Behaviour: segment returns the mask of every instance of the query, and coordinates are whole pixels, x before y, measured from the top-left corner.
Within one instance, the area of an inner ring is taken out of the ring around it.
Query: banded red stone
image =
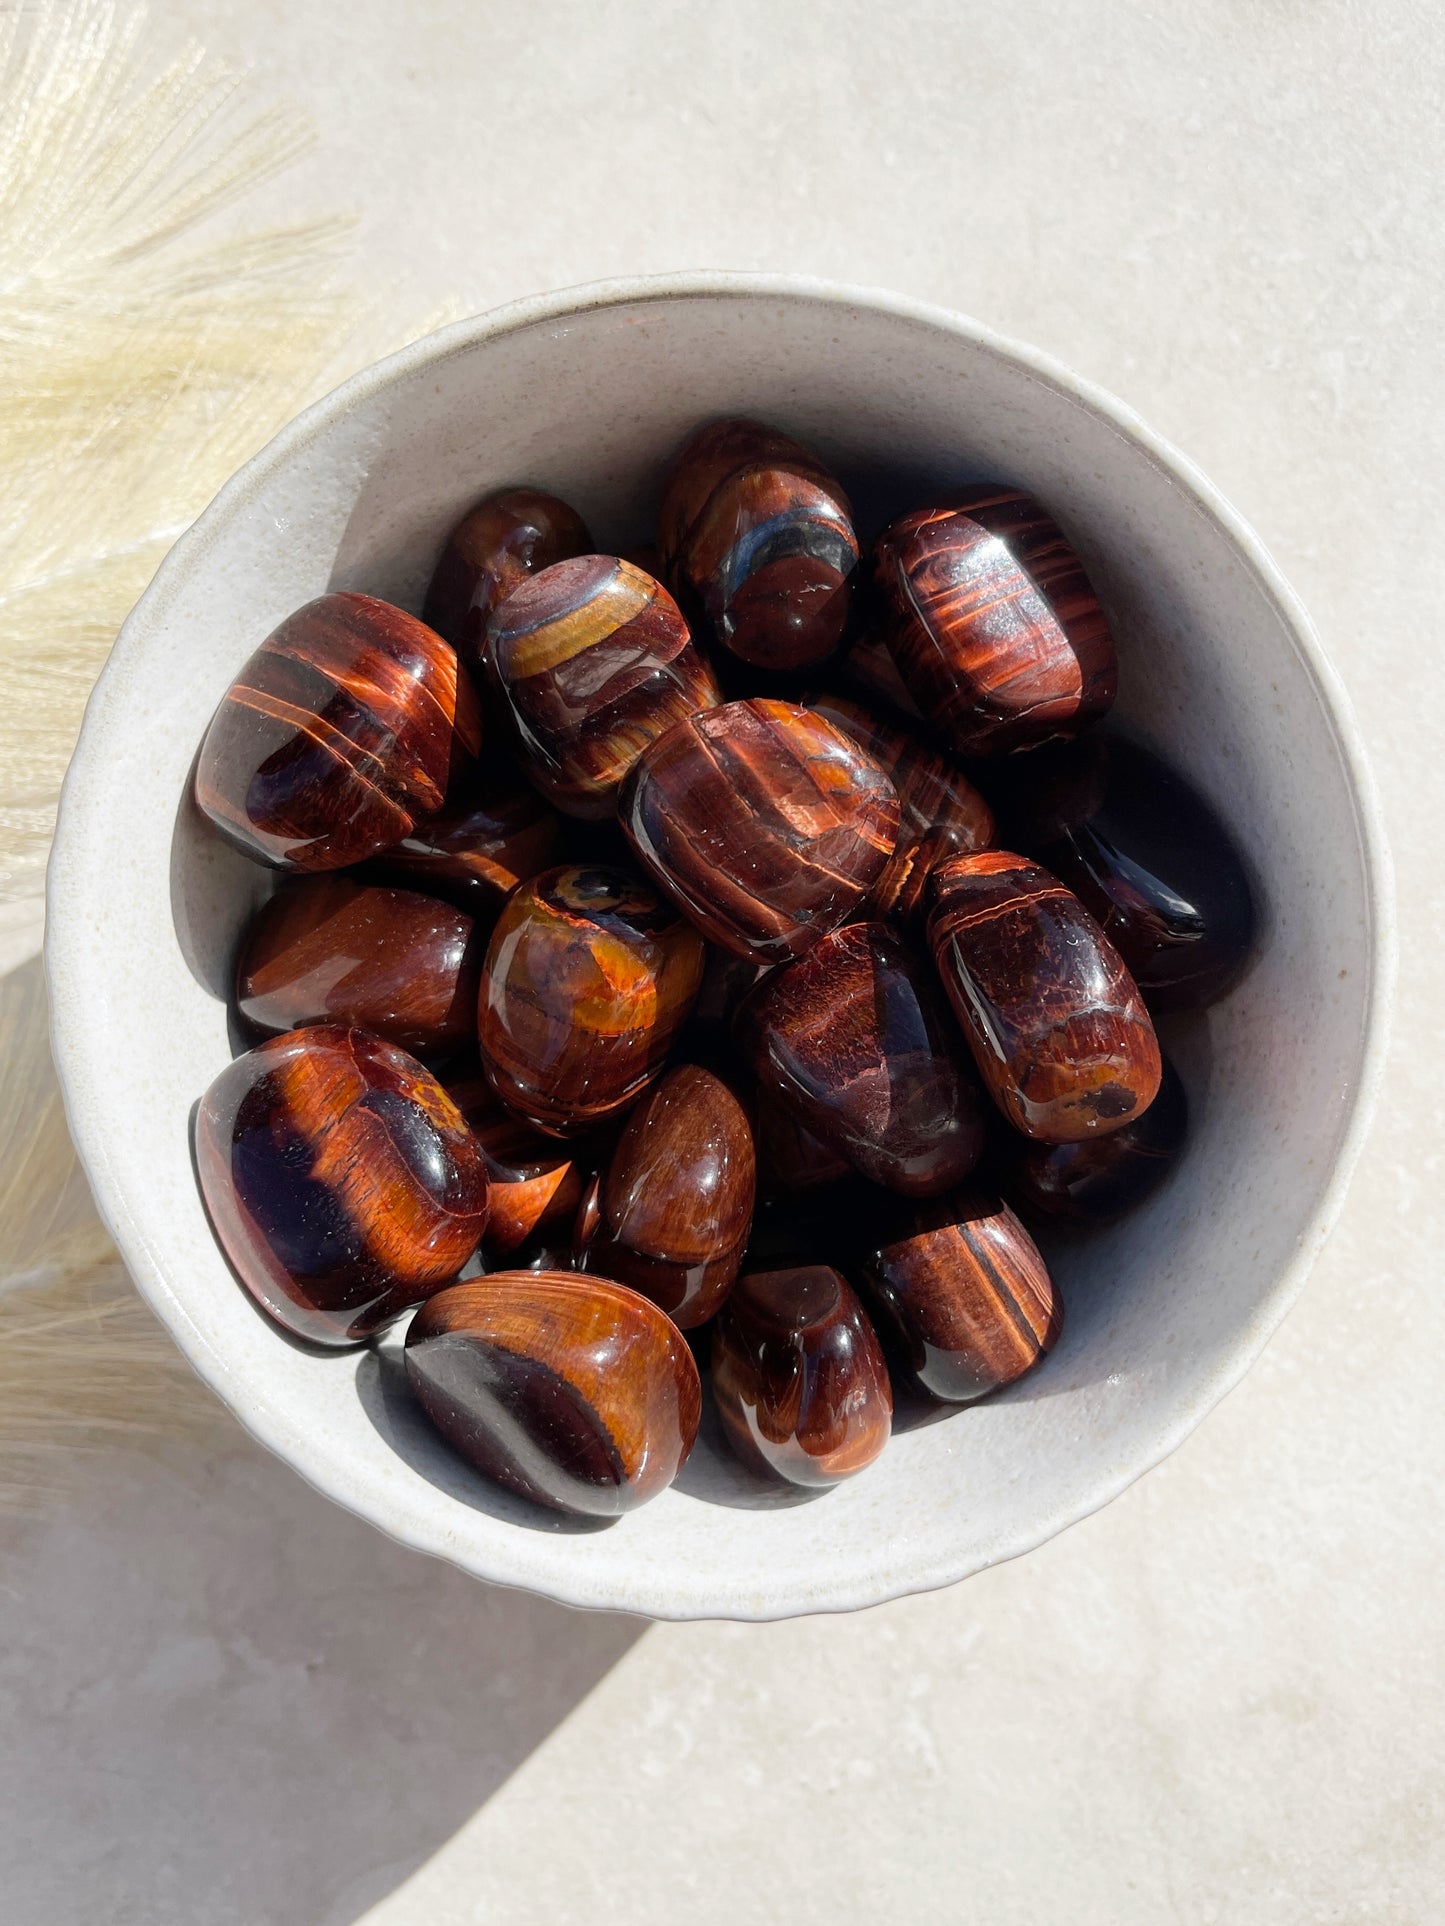
[[[998,754],[1073,734],[1109,709],[1117,691],[1117,659],[1107,620],[1072,547],[1047,512],[1029,497],[1011,488],[989,487],[970,490],[951,506],[916,511],[891,524],[876,545],[874,581],[884,616],[884,634],[903,681],[923,715],[956,751],[972,755]]]
[[[589,554],[560,562],[527,579],[493,612],[487,644],[493,678],[509,704],[526,772],[556,806],[571,815],[600,820],[612,815],[620,783],[645,749],[675,723],[721,700],[711,669],[691,645],[687,625],[668,591],[648,574],[619,558]]]
[[[803,956],[768,975],[739,1010],[735,1032],[760,1085],[806,1128],[872,1181],[912,1196],[929,1196],[955,1186],[975,1165],[983,1146],[982,1102],[960,1041],[928,969],[887,925],[864,921],[829,934]]]
[[[938,755],[900,726],[881,719],[852,699],[834,694],[815,694],[806,698],[809,707],[847,731],[887,773],[898,794],[902,819],[896,849],[864,905],[870,915],[906,923],[915,919],[924,904],[928,881],[933,869],[950,857],[988,846],[994,839],[994,818],[988,803],[975,787]]]
[[[1028,1137],[1045,1142],[1070,1142],[1121,1128],[1153,1101],[1161,1078],[1158,1041],[1141,997],[1120,956],[1078,899],[1047,871],[1009,852],[992,850],[952,859],[934,873],[935,903],[927,929],[942,980],[986,1086],[1009,1122]]]
[[[737,1098],[715,1075],[697,1065],[683,1064],[672,1070],[633,1108],[599,1185],[594,1231],[582,1256],[583,1267],[644,1293],[685,1330],[705,1323],[723,1302],[738,1272],[751,1222],[756,1188],[756,1163],[751,1126]]]
[[[465,664],[481,673],[484,667],[486,627],[492,612],[525,578],[559,561],[591,551],[593,544],[585,523],[567,503],[544,491],[527,487],[513,487],[494,492],[475,505],[450,533],[439,558],[425,599],[423,618],[457,648]]]
[[[557,867],[521,886],[509,900],[492,934],[483,969],[478,1032],[484,1071],[501,1101],[551,1135],[570,1135],[625,1109],[661,1071],[665,1058],[691,1008],[702,976],[704,945],[694,930],[648,887],[624,871],[598,865]]]
[[[487,1183],[480,1150],[456,1107],[438,1083],[407,1053],[362,1030],[320,1024],[270,1039],[226,1066],[201,1098],[196,1121],[196,1157],[202,1193],[219,1240],[246,1288],[277,1321],[300,1338],[328,1345],[358,1343],[456,1275],[475,1251],[487,1224]]]
[[[701,1381],[686,1341],[670,1320],[647,1299],[613,1282],[569,1273],[509,1271],[456,1284],[431,1300],[408,1329],[405,1355],[409,1380],[424,1410],[451,1445],[480,1472],[534,1502],[566,1512],[610,1518],[635,1508],[669,1485],[691,1451],[701,1414]]]
[[[477,996],[485,934],[464,911],[419,892],[360,883],[334,873],[288,879],[254,916],[244,938],[237,968],[237,1008],[258,1029],[277,1032],[325,1021],[363,1028],[422,1058],[452,1054],[475,1037]]]
[[[753,699],[729,703],[676,725],[641,757],[619,800],[620,819],[639,861],[712,942],[762,963],[800,953],[851,915],[877,881],[893,853],[899,826],[898,798],[886,774],[852,737],[825,718],[791,703]]]
[[[782,432],[755,421],[732,419],[705,424],[682,445],[665,486],[659,521],[659,548],[667,578],[686,607],[697,610],[712,642],[747,664],[784,673],[817,666],[840,646],[848,625],[859,552],[848,496],[814,454]]]
[[[966,1402],[986,1395],[1026,1374],[1054,1345],[1062,1327],[1062,1306],[1039,1250],[1013,1211],[996,1196],[971,1187],[916,1206],[887,1225],[850,1268],[899,1369],[924,1393],[943,1402]]]
[[[891,1435],[893,1399],[885,1361],[875,1332],[853,1289],[839,1272],[820,1263],[745,1274],[735,1286],[716,1321],[711,1355],[713,1388],[725,1435],[737,1455],[753,1468],[800,1486],[827,1486],[859,1472],[878,1457]]]
[[[335,592],[312,601],[286,619],[251,657],[222,701],[203,739],[195,777],[195,801],[223,835],[255,860],[282,868],[317,872],[358,862],[408,835],[418,820],[441,809],[450,783],[480,747],[481,721],[474,692],[450,645],[407,612],[369,596]]]

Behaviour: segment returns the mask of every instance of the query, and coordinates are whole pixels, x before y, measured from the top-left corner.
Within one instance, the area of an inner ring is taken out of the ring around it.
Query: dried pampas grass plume
[[[248,110],[243,77],[191,50],[153,73],[143,15],[90,0],[0,17],[0,675],[8,697],[0,712],[0,897],[39,893],[59,787],[88,694],[119,624],[171,543],[239,464],[334,376],[349,333],[347,301],[334,276],[343,224],[332,221],[227,233],[220,216],[306,150],[310,132],[292,113]]]
[[[37,958],[0,980],[0,1064],[4,1065],[0,1121],[0,1511],[27,1509],[58,1491],[86,1454],[104,1446],[202,1434],[222,1422],[219,1409],[140,1300],[97,1217],[67,1132],[48,1053],[44,980]]]
[[[142,14],[95,0],[0,15],[0,686],[0,911],[39,896],[58,791],[86,698],[116,630],[170,544],[233,470],[303,404],[367,357],[337,273],[342,222],[244,228],[232,218],[242,199],[304,152],[311,135],[293,113],[251,107],[244,78],[193,50],[167,61],[154,51]],[[26,1504],[55,1486],[80,1449],[205,1424],[215,1408],[135,1295],[93,1209],[67,1136],[48,1054],[41,974],[35,962],[0,980],[0,1506]]]

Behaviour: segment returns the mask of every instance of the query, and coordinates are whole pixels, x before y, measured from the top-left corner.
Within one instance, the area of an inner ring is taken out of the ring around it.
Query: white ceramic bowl
[[[791,279],[715,275],[615,284],[530,301],[444,330],[361,374],[295,421],[237,475],[173,551],[123,629],[90,704],[63,800],[50,875],[48,948],[55,1050],[72,1128],[104,1216],[139,1286],[196,1368],[255,1435],[323,1491],[399,1539],[483,1577],[579,1604],[664,1616],[766,1617],[856,1607],[950,1582],[1029,1549],[1112,1498],[1171,1451],[1243,1374],[1294,1297],[1338,1207],[1378,1073],[1392,960],[1386,863],[1348,706],[1299,605],[1249,531],[1201,476],[1119,404],[1040,355],[956,316],[878,293]],[[1116,623],[1122,666],[1119,717],[1177,762],[1222,808],[1248,851],[1264,912],[1260,956],[1238,991],[1174,1039],[1194,1107],[1193,1142],[1175,1178],[1137,1216],[1058,1260],[1069,1315],[1058,1351],[1009,1395],[899,1435],[872,1469],[813,1503],[764,1503],[705,1436],[677,1487],[607,1530],[546,1519],[473,1476],[418,1420],[398,1378],[395,1349],[319,1358],[287,1344],[253,1308],[217,1251],[193,1181],[189,1124],[195,1100],[231,1053],[223,994],[235,937],[265,878],[207,832],[186,800],[192,760],[209,716],[244,659],[281,616],[329,587],[365,589],[417,609],[441,536],[485,489],[522,480],[552,488],[580,508],[603,547],[639,540],[650,529],[661,462],[699,419],[735,411],[764,416],[805,439],[854,487],[861,520],[971,478],[1011,478],[1041,495],[1071,532]]]

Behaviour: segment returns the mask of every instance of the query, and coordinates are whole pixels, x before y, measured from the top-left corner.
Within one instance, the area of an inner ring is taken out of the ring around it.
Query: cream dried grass
[[[166,61],[156,51],[142,13],[95,0],[0,15],[0,687],[0,907],[39,895],[58,792],[86,698],[119,624],[170,544],[235,468],[304,403],[367,357],[337,273],[342,222],[238,229],[236,204],[306,150],[311,134],[294,113],[252,107],[245,78],[193,49]],[[68,1140],[48,1054],[41,973],[34,963],[0,981],[0,1506],[26,1505],[54,1490],[82,1452],[208,1423],[215,1408],[135,1295],[94,1212]]]
[[[196,1435],[221,1422],[218,1408],[140,1300],[96,1214],[69,1140],[49,1059],[42,973],[37,959],[0,980],[0,1325],[0,1510],[28,1509],[64,1488],[68,1476],[95,1450],[120,1443]]]
[[[171,543],[235,467],[322,385],[347,336],[346,300],[334,281],[338,222],[225,234],[217,218],[306,149],[307,127],[282,111],[247,113],[242,77],[190,50],[150,76],[143,16],[93,1],[0,20],[0,671],[7,698],[0,712],[0,896],[39,891],[58,791],[86,698],[118,625]]]

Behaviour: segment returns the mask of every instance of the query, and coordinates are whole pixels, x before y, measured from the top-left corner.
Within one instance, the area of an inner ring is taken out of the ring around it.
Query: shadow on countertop
[[[490,1797],[643,1634],[644,1620],[572,1611],[529,1595],[486,1586],[395,1544],[313,1492],[281,1464],[227,1431],[209,1452],[112,1455],[51,1515],[0,1525],[0,1686],[4,1739],[0,1744],[0,1888],[13,1926],[79,1926],[101,1920],[161,1926],[345,1926],[400,1885]]]

